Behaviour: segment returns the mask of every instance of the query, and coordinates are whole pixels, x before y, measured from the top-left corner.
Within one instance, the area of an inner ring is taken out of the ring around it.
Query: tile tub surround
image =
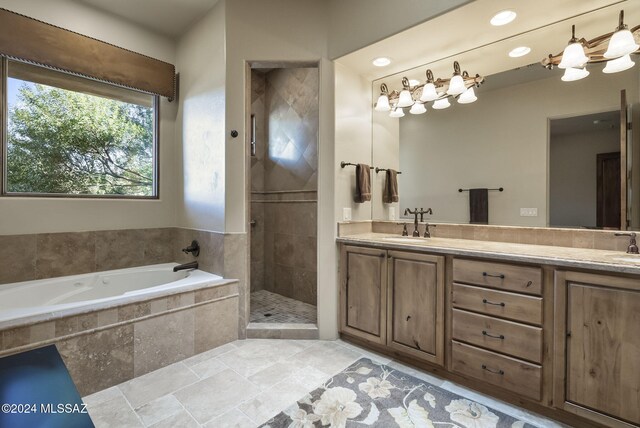
[[[362,357],[384,364],[451,392],[515,417],[538,427],[561,428],[557,423],[487,396],[475,392],[341,340],[333,341],[307,340],[300,341],[247,339],[233,342],[83,398],[97,428],[113,426],[142,427],[229,427],[252,428],[260,425]],[[225,391],[222,386],[230,386]]]
[[[102,310],[13,328],[0,331],[0,357],[51,344],[56,345],[80,393],[86,395],[109,387],[232,341],[238,339],[238,282],[229,280],[222,284],[165,296],[151,300],[117,306]]]
[[[429,223],[437,226],[430,229],[432,237],[448,238],[536,245],[619,251],[625,252],[629,243],[629,237],[616,237],[614,230],[567,229],[563,228],[537,228],[513,226],[495,226],[443,223]],[[413,221],[405,219],[397,221],[376,221],[338,222],[338,237],[366,233],[381,233],[402,235],[402,223],[407,223],[410,237],[413,230]],[[422,236],[425,227],[423,223],[419,223],[419,230]]]

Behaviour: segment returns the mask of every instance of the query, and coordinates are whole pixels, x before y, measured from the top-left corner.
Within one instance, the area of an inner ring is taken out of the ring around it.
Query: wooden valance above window
[[[0,8],[0,54],[10,57],[77,74],[103,81],[166,97],[172,100],[175,96],[176,78],[174,65],[140,54],[31,18]]]

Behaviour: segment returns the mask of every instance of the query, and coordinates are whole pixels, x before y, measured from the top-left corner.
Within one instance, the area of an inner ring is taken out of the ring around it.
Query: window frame
[[[64,199],[87,199],[110,200],[160,200],[160,194],[160,122],[160,97],[156,94],[152,94],[126,87],[125,89],[146,94],[152,96],[153,118],[153,143],[152,156],[153,178],[152,195],[147,196],[131,195],[104,195],[57,193],[15,192],[7,192],[7,185],[8,167],[7,163],[8,135],[8,65],[9,59],[5,56],[0,54],[0,74],[1,78],[0,91],[0,153],[0,198],[41,198]],[[59,70],[53,70],[60,73],[69,75],[114,86],[119,86],[111,83],[89,78],[85,76],[79,76]],[[46,69],[49,68],[34,64],[29,64]],[[22,61],[11,58],[11,61],[20,62]]]

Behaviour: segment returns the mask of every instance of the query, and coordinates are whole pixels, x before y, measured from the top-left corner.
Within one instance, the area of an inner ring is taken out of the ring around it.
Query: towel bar
[[[357,166],[358,164],[351,163],[343,161],[342,160],[340,164],[341,168],[345,168],[347,166]],[[370,169],[374,169],[374,167],[372,166],[370,166]]]
[[[494,191],[498,191],[503,192],[504,190],[504,188],[502,187],[498,188],[491,188],[486,190]],[[460,189],[462,188],[458,189],[458,192],[468,191],[471,189]]]
[[[380,172],[381,171],[386,171],[389,169],[381,168],[376,167],[375,170],[376,174]],[[397,174],[402,174],[402,172],[401,171],[397,171],[396,170]]]

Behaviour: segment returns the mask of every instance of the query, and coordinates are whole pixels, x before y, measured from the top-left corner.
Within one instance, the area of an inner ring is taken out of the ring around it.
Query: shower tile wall
[[[251,290],[255,291],[263,289],[315,305],[317,300],[316,286],[317,224],[318,87],[318,70],[314,68],[297,68],[293,69],[275,69],[264,73],[252,72],[252,112],[256,118],[256,134],[257,146],[256,155],[252,160],[252,217],[257,223],[252,229]]]

